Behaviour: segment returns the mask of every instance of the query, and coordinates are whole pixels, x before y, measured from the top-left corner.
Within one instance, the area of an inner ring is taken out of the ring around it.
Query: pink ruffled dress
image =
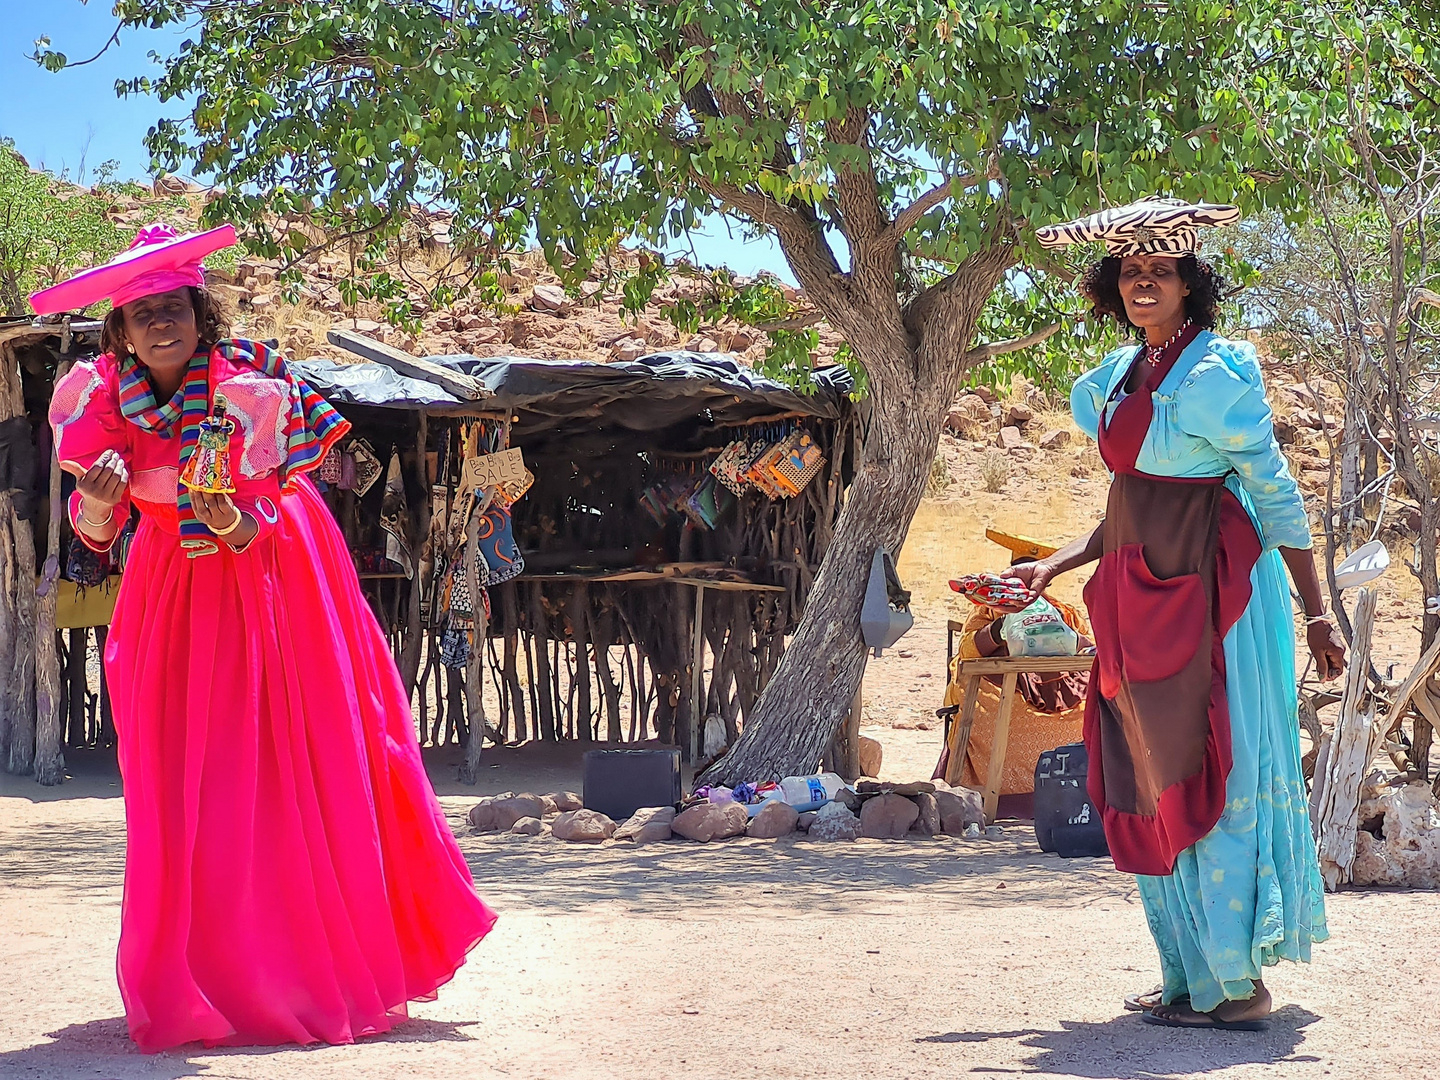
[[[130,467],[131,488],[115,515],[123,522],[133,501],[142,513],[119,593],[104,660],[114,707],[126,811],[127,847],[118,979],[132,1038],[147,1053],[198,1040],[208,1044],[342,1043],[387,1030],[406,1015],[406,1002],[433,997],[496,919],[479,897],[422,765],[409,702],[386,642],[363,596],[343,536],[312,483],[303,475],[282,495],[276,471],[284,460],[288,384],[216,355],[211,358],[210,390],[225,393],[238,428],[231,446],[239,506],[259,522],[259,535],[245,548],[189,558],[179,542],[176,489],[180,438],[162,438],[127,420],[119,408],[117,365],[109,355],[74,367],[56,387],[50,416],[63,467],[80,476],[107,448],[119,451]]]

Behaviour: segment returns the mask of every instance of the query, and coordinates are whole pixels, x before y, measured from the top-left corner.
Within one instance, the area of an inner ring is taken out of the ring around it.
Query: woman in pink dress
[[[202,281],[201,258],[236,241],[230,226],[185,237],[152,225],[116,260],[31,297],[42,315],[112,299],[98,360],[79,363],[57,384],[50,417],[62,466],[78,478],[68,515],[78,535],[97,551],[110,548],[135,505],[140,510],[104,658],[114,709],[126,809],[127,849],[117,975],[131,1036],[147,1053],[182,1044],[342,1043],[387,1030],[406,1015],[407,1001],[433,997],[495,921],[478,895],[423,769],[407,695],[359,583],[343,537],[307,473],[350,426],[262,343],[227,339]],[[232,484],[231,494],[194,490],[190,465],[218,396],[227,403]]]

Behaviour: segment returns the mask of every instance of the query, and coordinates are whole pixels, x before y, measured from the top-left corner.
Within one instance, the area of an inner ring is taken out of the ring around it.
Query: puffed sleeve
[[[1135,349],[1122,347],[1109,353],[1099,366],[1080,376],[1072,387],[1071,398],[1072,415],[1078,427],[1093,439],[1097,438],[1101,411],[1104,406],[1117,364],[1128,363],[1135,355]]]
[[[1214,341],[1210,352],[1187,376],[1178,393],[1178,422],[1183,432],[1205,440],[1228,461],[1256,509],[1262,544],[1266,550],[1278,547],[1309,549],[1312,545],[1308,517],[1300,491],[1275,438],[1272,413],[1264,393],[1263,379],[1255,349],[1247,342]]]
[[[49,412],[58,458],[62,468],[78,478],[85,474],[106,450],[115,450],[130,467],[131,458],[126,421],[120,411],[113,373],[102,360],[78,362],[56,383]],[[99,547],[76,526],[80,511],[81,497],[78,491],[72,495],[67,508],[72,528],[86,545],[97,551],[104,551],[114,544]],[[129,490],[114,508],[114,520],[121,525],[128,519],[130,511]]]

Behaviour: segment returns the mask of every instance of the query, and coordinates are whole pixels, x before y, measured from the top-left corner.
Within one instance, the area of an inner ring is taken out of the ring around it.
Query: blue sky
[[[100,49],[116,27],[107,0],[0,0],[0,136],[9,137],[33,167],[69,172],[72,179],[92,180],[94,168],[106,160],[118,161],[120,179],[149,176],[149,158],[142,141],[147,130],[162,116],[180,116],[184,108],[174,101],[164,105],[152,97],[116,98],[115,81],[160,72],[149,53],[172,54],[189,33],[185,28],[129,31],[96,63],[51,74],[28,60],[36,38],[48,35],[53,47],[74,61],[90,57]],[[716,220],[692,240],[701,263],[727,265],[745,275],[767,268],[793,284],[793,277],[773,240],[747,241],[729,235],[724,222]],[[673,251],[688,254],[690,245],[680,244]]]

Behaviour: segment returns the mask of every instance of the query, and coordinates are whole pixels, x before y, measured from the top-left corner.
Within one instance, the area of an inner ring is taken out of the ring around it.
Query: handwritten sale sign
[[[462,491],[494,488],[504,484],[524,482],[526,472],[522,451],[519,447],[495,453],[466,459],[463,465],[461,487]]]

